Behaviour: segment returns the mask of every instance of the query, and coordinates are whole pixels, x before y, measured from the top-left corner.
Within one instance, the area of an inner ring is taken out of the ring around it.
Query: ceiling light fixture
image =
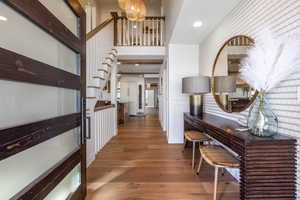
[[[7,21],[7,18],[3,16],[0,16],[0,21]]]
[[[140,64],[135,64],[136,67],[140,66]]]
[[[194,28],[198,28],[202,26],[203,24],[203,22],[201,21],[195,21],[193,25]]]
[[[118,4],[120,8],[120,9],[125,10],[126,6],[126,1],[128,0],[118,0]]]
[[[124,9],[126,13],[128,20],[135,21],[144,21],[146,16],[147,11],[146,8],[145,4],[143,0],[127,0],[125,5],[125,9]]]

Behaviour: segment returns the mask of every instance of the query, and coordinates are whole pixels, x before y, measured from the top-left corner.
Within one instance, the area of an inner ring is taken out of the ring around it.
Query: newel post
[[[118,34],[118,17],[119,19],[118,14],[117,12],[111,12],[112,17],[114,22],[114,46],[117,46]]]

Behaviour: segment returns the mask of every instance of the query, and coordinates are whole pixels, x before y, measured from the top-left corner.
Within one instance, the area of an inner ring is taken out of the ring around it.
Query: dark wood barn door
[[[1,0],[0,5],[0,196],[0,200],[12,199],[33,200],[44,199],[48,200],[63,199],[84,199],[86,192],[86,104],[85,100],[86,76],[86,61],[85,44],[86,24],[85,13],[77,0]]]

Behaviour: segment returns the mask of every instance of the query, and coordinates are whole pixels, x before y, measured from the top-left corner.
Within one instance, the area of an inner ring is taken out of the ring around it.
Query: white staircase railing
[[[118,46],[165,46],[165,33],[164,29],[165,25],[165,17],[148,17],[142,22],[128,20],[126,17],[118,17],[117,24],[116,29],[117,27],[117,40],[115,44]]]
[[[89,99],[102,100],[102,92],[110,77],[112,68],[115,67],[117,55],[117,51],[113,47],[113,24],[111,23],[106,26],[100,31],[95,34],[87,40],[87,98]]]
[[[86,121],[90,124],[91,131],[87,143],[87,165],[90,165],[95,159],[96,155],[103,147],[116,133],[117,125],[116,112],[114,96],[109,93],[109,88],[106,86],[111,77],[111,87],[114,88],[115,82],[117,58],[117,50],[113,46],[113,25],[112,20],[107,20],[102,28],[95,31],[91,31],[87,36],[87,68],[86,72],[87,86],[87,116],[91,119]],[[110,101],[113,105],[105,106],[95,107],[98,101]]]

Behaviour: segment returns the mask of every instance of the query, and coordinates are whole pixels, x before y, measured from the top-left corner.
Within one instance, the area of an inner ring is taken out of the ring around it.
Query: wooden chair
[[[240,167],[240,163],[238,159],[222,147],[213,145],[210,145],[206,146],[201,146],[199,147],[201,155],[201,156],[197,172],[198,175],[203,161],[203,159],[210,165],[215,167],[214,189],[214,200],[218,199],[217,198],[217,192],[218,172],[219,168],[238,168]]]
[[[185,131],[184,138],[185,139],[184,144],[184,150],[188,141],[192,142],[193,146],[192,164],[192,166],[193,170],[194,169],[195,161],[195,153],[196,143],[198,143],[200,144],[207,141],[210,141],[210,137],[209,139],[204,133],[197,131]]]

